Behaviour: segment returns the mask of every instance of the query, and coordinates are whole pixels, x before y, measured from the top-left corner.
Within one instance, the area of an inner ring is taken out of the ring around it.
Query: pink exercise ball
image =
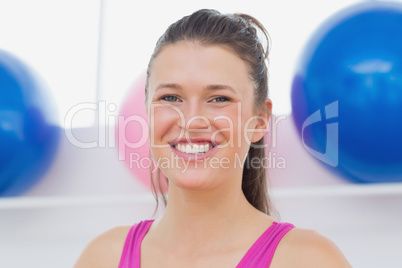
[[[153,161],[150,155],[148,132],[148,120],[146,112],[145,97],[146,74],[142,74],[133,84],[124,100],[120,110],[117,125],[116,133],[117,147],[119,156],[119,160],[124,161],[125,164],[129,169],[132,175],[150,189],[150,170],[153,169],[152,162]]]

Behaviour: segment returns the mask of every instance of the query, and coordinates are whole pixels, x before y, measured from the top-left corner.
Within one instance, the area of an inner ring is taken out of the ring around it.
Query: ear
[[[272,101],[268,98],[266,98],[263,106],[258,112],[256,118],[257,121],[255,127],[255,131],[253,131],[253,134],[251,138],[251,142],[253,143],[257,142],[262,139],[268,130],[269,125],[269,121],[271,117],[272,113]]]

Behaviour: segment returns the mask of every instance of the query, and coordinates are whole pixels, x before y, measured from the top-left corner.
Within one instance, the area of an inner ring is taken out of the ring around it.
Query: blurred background
[[[72,0],[68,1],[29,0],[0,0],[0,253],[0,267],[71,267],[89,241],[102,232],[118,225],[129,225],[152,216],[155,204],[152,194],[141,175],[143,170],[128,169],[129,163],[121,159],[116,128],[119,114],[126,105],[137,107],[136,90],[141,87],[145,70],[157,39],[172,22],[200,8],[213,8],[225,13],[241,12],[254,16],[266,26],[271,38],[269,73],[270,96],[273,101],[275,118],[272,139],[270,181],[272,201],[281,220],[291,222],[300,227],[314,229],[327,236],[337,244],[354,267],[402,267],[401,241],[402,237],[402,186],[401,161],[393,168],[377,169],[375,179],[355,178],[327,167],[309,152],[292,117],[298,106],[292,102],[291,95],[300,90],[294,86],[295,77],[307,63],[314,40],[323,35],[323,26],[331,16],[348,7],[365,1],[248,1],[244,2],[214,1],[191,2],[175,1]],[[396,157],[401,155],[401,145],[396,141]],[[399,82],[402,76],[400,71],[390,80]],[[395,122],[400,121],[401,114],[395,114],[390,118]],[[362,174],[369,165],[356,168]],[[402,107],[402,99],[395,97],[398,104]],[[385,23],[378,31],[386,31]],[[380,175],[391,172],[393,177]],[[395,82],[401,93],[402,85]],[[397,5],[402,5],[402,1],[393,1]],[[396,67],[402,63],[394,61]],[[21,126],[20,132],[14,130]]]

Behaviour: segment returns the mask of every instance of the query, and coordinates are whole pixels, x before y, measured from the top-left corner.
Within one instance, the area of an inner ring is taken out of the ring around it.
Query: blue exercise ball
[[[46,90],[42,81],[33,71],[17,58],[6,52],[0,50],[0,196],[14,196],[22,193],[31,188],[44,174],[53,161],[58,146],[60,129],[57,125],[57,112],[54,107],[54,103]]]
[[[306,148],[318,161],[331,170],[354,182],[402,182],[402,3],[368,2],[344,9],[332,17],[318,29],[306,46],[293,80],[291,97],[294,122]]]

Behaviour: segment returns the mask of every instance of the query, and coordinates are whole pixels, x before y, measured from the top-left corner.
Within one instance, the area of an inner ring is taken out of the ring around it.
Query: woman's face
[[[243,163],[251,142],[255,142],[263,137],[269,115],[265,113],[260,114],[266,120],[257,119],[254,106],[254,88],[245,63],[235,54],[223,46],[213,45],[203,46],[191,42],[184,41],[164,47],[153,61],[150,72],[148,94],[149,132],[151,151],[158,166],[169,180],[169,187],[176,187],[192,190],[202,190],[225,185],[241,183]]]

